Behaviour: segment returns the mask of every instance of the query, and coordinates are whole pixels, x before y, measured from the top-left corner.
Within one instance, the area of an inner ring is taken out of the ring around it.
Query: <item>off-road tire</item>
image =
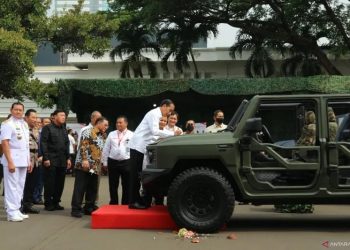
[[[229,220],[232,215],[235,201],[233,188],[224,176],[215,170],[205,167],[198,167],[186,170],[178,175],[172,182],[169,188],[168,193],[167,203],[169,211],[176,224],[181,228],[182,227],[193,230],[200,233],[210,233],[218,231]]]

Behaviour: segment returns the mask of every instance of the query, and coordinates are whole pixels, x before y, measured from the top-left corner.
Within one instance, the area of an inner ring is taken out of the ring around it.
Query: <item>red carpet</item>
[[[92,214],[91,219],[92,217],[91,226],[94,229],[176,229],[176,225],[172,218],[171,218],[166,206],[153,206],[145,210],[141,210],[129,209],[128,206],[122,205],[106,205],[101,207]]]

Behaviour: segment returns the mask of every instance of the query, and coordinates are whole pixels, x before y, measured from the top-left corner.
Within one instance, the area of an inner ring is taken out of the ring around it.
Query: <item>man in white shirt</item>
[[[227,127],[228,126],[223,123],[224,119],[224,115],[223,111],[219,110],[216,110],[214,113],[213,120],[214,118],[214,124],[210,126],[208,126],[205,130],[206,133],[217,133],[219,131],[223,130],[227,128]]]
[[[30,162],[29,139],[29,129],[27,124],[23,119],[24,107],[22,103],[14,103],[11,107],[11,117],[1,124],[1,137],[3,152],[3,156],[1,162],[3,166],[4,174],[5,198],[4,198],[8,221],[19,222],[29,217],[30,216],[22,214],[20,210],[24,187],[27,171],[31,173],[32,167]]]
[[[108,167],[109,190],[110,196],[110,200],[109,204],[114,205],[118,204],[118,194],[119,178],[121,177],[122,192],[122,196],[121,205],[128,205],[129,195],[129,168],[130,150],[128,144],[134,133],[127,129],[128,121],[126,116],[118,116],[116,122],[116,130],[111,132],[108,136],[103,150],[102,158],[102,162],[104,167]]]
[[[176,131],[160,130],[159,125],[160,117],[169,115],[175,108],[174,103],[169,99],[165,99],[160,103],[160,107],[153,109],[146,114],[143,119],[139,125],[136,129],[132,138],[129,143],[130,153],[130,162],[129,195],[129,208],[134,209],[143,209],[147,208],[143,203],[142,205],[141,198],[139,193],[140,185],[140,180],[139,175],[142,170],[143,160],[146,150],[147,145],[151,143],[155,135],[165,138],[170,136],[179,135],[181,132],[177,130]]]
[[[1,185],[3,177],[3,167],[1,163],[1,159],[3,154],[1,143],[1,138],[0,140],[0,185]],[[0,138],[1,136],[1,129],[0,131]]]

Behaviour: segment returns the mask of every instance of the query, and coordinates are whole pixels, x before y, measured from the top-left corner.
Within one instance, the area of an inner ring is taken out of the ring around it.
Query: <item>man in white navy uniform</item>
[[[176,135],[180,135],[182,131],[176,130],[177,131],[161,130],[159,127],[159,121],[162,116],[168,116],[175,108],[174,103],[169,99],[165,99],[160,103],[160,107],[153,109],[146,114],[141,122],[136,129],[132,138],[129,143],[130,152],[129,195],[129,209],[146,209],[147,207],[142,201],[139,193],[140,185],[140,179],[139,174],[141,173],[142,169],[144,155],[146,154],[146,148],[148,144],[150,144],[155,136],[159,136],[163,138]]]
[[[28,215],[22,214],[20,210],[22,197],[23,197],[23,192],[27,171],[31,173],[29,142],[29,129],[27,124],[23,119],[24,105],[18,102],[11,105],[11,117],[2,123],[1,128],[1,137],[3,152],[3,156],[1,162],[4,168],[5,204],[8,221],[19,222],[29,217]]]

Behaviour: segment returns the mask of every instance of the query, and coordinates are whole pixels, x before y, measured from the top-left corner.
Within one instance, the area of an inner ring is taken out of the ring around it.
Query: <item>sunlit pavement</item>
[[[272,206],[261,206],[237,205],[233,216],[226,229],[216,234],[204,235],[199,238],[199,243],[192,243],[187,239],[180,239],[174,232],[168,231],[136,230],[90,230],[90,217],[88,216],[78,219],[70,216],[70,202],[74,181],[73,177],[67,175],[65,188],[61,204],[65,207],[65,211],[58,211],[48,212],[43,210],[43,206],[36,206],[42,211],[37,215],[30,215],[29,219],[19,223],[7,222],[3,206],[3,196],[0,200],[0,250],[40,249],[55,249],[64,250],[69,249],[100,250],[109,249],[118,250],[129,249],[134,250],[158,249],[163,250],[178,249],[208,249],[212,250],[233,249],[247,249],[251,250],[260,249],[324,249],[329,248],[350,249],[350,206],[344,205],[339,206],[321,205],[316,206],[314,214],[285,214],[275,213]],[[107,204],[109,199],[107,177],[101,177],[99,204]],[[233,233],[236,239],[226,239]]]

